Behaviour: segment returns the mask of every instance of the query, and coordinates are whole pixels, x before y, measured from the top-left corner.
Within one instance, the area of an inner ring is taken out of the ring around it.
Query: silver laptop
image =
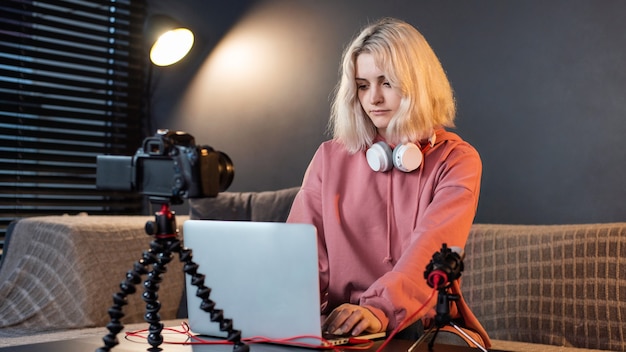
[[[321,338],[327,339],[332,345],[349,343],[349,337],[331,337],[322,334],[321,327],[316,229],[313,225],[271,222],[188,220],[183,223],[184,246],[192,249],[194,262],[199,265],[198,272],[205,275],[205,285],[211,289],[210,299],[216,303],[215,308],[223,310],[225,318],[233,319],[233,328],[241,331],[243,338],[262,337],[277,340],[303,336],[314,336],[291,341],[295,344],[323,345]],[[218,337],[226,337],[226,333],[219,330],[219,323],[210,321],[210,315],[199,308],[202,300],[195,295],[197,288],[190,283],[190,276],[186,275],[189,326],[194,333]],[[363,340],[383,337],[382,333],[357,337]]]

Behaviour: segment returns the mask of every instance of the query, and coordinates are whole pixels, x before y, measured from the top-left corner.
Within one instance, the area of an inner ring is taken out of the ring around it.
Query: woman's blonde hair
[[[453,127],[456,110],[452,89],[439,60],[425,39],[416,28],[401,20],[390,18],[385,18],[364,28],[346,49],[343,55],[340,80],[337,87],[332,105],[329,125],[333,138],[344,144],[349,152],[355,153],[370,146],[377,133],[376,128],[364,111],[358,99],[355,77],[355,59],[362,53],[372,54],[377,66],[383,71],[391,86],[399,88],[402,96],[399,111],[391,120],[387,129],[389,143],[396,144],[417,141],[430,136],[436,127]]]

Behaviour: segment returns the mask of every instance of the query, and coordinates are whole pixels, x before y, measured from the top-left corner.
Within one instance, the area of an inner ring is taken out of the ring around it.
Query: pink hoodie
[[[474,218],[478,202],[482,165],[477,151],[455,134],[441,129],[436,131],[436,144],[425,153],[424,163],[418,170],[408,173],[395,169],[384,173],[371,171],[367,163],[364,151],[351,155],[336,141],[327,141],[321,144],[306,171],[301,189],[295,199],[287,222],[314,224],[318,231],[320,286],[322,301],[322,314],[326,315],[344,302],[368,307],[390,331],[406,317],[413,314],[427,299],[433,290],[426,283],[424,272],[434,253],[439,251],[442,245],[464,247]],[[462,300],[459,309],[471,316],[465,316],[465,326],[481,332],[484,341],[488,341],[488,336]],[[427,316],[434,316],[434,310],[430,309]],[[437,300],[432,300],[431,309]]]

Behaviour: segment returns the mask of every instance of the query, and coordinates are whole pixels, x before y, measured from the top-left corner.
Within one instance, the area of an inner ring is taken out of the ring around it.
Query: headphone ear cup
[[[372,170],[378,172],[384,172],[388,171],[392,168],[393,164],[392,157],[392,151],[390,147],[386,143],[381,141],[374,144],[366,151],[366,158],[369,165]]]
[[[411,172],[415,170],[421,166],[423,160],[423,156],[422,152],[418,146],[412,143],[407,143],[396,146],[393,151],[392,156],[393,163],[396,168],[404,172]]]

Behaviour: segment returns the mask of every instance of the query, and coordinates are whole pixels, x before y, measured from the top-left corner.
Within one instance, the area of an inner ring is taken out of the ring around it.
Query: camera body
[[[227,155],[208,146],[196,146],[194,138],[189,134],[180,131],[158,130],[154,136],[145,138],[142,145],[133,156],[101,155],[97,157],[96,187],[103,190],[126,191],[136,191],[149,196],[153,199],[163,199],[168,200],[175,204],[180,204],[184,198],[216,197],[218,193],[226,190],[230,185],[234,177],[234,168],[231,160]]]

